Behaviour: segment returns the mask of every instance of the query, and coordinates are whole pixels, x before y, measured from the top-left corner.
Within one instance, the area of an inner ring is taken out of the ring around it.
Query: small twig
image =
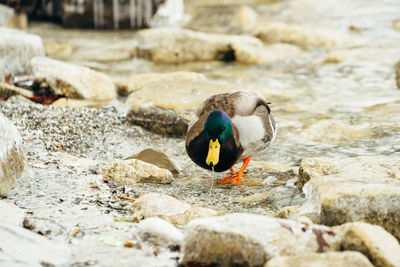
[[[113,194],[114,196],[119,198],[133,201],[137,201],[135,200],[137,199],[129,197],[122,195],[117,194]]]

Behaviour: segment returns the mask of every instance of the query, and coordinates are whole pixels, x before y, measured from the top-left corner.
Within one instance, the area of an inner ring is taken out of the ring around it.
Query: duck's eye
[[[225,129],[225,125],[222,129],[223,132]]]

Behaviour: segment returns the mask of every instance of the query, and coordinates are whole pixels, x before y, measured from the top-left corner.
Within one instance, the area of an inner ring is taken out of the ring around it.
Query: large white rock
[[[199,73],[182,71],[166,73],[152,73],[136,74],[130,77],[126,80],[119,83],[118,93],[123,96],[127,96],[131,93],[139,90],[143,87],[146,87],[147,84],[155,82],[157,83],[172,82],[176,81],[187,82],[199,82],[206,81],[207,79],[204,74]]]
[[[150,81],[140,87],[140,90],[131,93],[127,100],[129,106],[129,110],[127,114],[127,120],[132,123],[153,131],[160,134],[172,136],[186,136],[188,125],[193,115],[192,110],[196,109],[206,98],[214,94],[222,93],[231,91],[235,89],[230,84],[196,80],[194,81],[180,80],[182,79],[170,80],[165,78],[159,81]]]
[[[41,84],[44,82],[54,89],[56,94],[63,95],[72,98],[88,99],[100,101],[111,100],[115,99],[117,95],[115,86],[111,79],[106,75],[88,68],[72,64],[50,59],[46,57],[34,57],[29,64],[36,83]]]
[[[373,176],[379,178],[400,179],[400,159],[395,157],[385,156],[362,156],[358,157],[336,159],[320,157],[312,158],[304,158],[301,163],[299,170],[299,176],[298,185],[301,189],[306,182],[315,177],[330,175],[351,175],[355,177],[366,176]]]
[[[0,217],[2,222],[5,223],[18,226],[22,226],[23,225],[23,221],[25,217],[25,214],[22,209],[17,206],[13,203],[9,201],[5,200],[0,200]]]
[[[289,44],[283,44],[281,43],[273,44],[261,47],[254,47],[245,43],[238,42],[231,45],[235,54],[235,61],[245,64],[258,64],[271,63],[280,61],[291,58],[297,58],[301,56],[302,50],[296,46]]]
[[[342,233],[343,237],[341,243],[344,250],[353,250],[361,252],[368,257],[375,266],[382,266],[393,267],[400,266],[400,246],[397,240],[380,226],[359,222],[355,222],[353,223],[348,223],[337,227],[336,230]]]
[[[139,55],[149,58],[155,62],[172,63],[179,63],[202,60],[206,61],[223,59],[233,53],[232,44],[240,42],[255,47],[262,47],[263,45],[261,41],[254,37],[244,36],[209,34],[184,29],[172,28],[157,28],[138,31],[136,38],[138,45],[138,51]]]
[[[11,189],[15,187],[16,183],[16,179],[20,177],[25,167],[25,158],[22,147],[22,140],[20,135],[17,129],[4,115],[0,113],[0,179],[0,196],[6,196]]]
[[[28,70],[31,59],[36,56],[44,56],[44,49],[43,45],[42,40],[39,36],[33,34],[29,34],[25,32],[18,30],[0,27],[0,80],[4,79],[7,75],[12,74],[16,74],[25,72]]]
[[[6,223],[0,222],[0,265],[5,266],[14,266],[18,264],[24,264],[27,266],[41,266],[45,265],[47,266],[52,265],[63,266],[70,262],[70,250],[64,245],[51,241],[45,237],[32,232],[23,228]]]
[[[180,246],[183,238],[183,233],[173,225],[167,221],[157,217],[150,217],[139,222],[137,226],[137,233],[142,239],[151,243],[157,246],[162,246],[166,247],[170,245]]]
[[[134,108],[159,107],[165,109],[171,109],[179,113],[184,113],[185,111],[194,110],[207,98],[212,95],[220,93],[224,93],[239,90],[239,86],[221,82],[201,81],[186,81],[177,79],[173,81],[167,81],[163,80],[159,81],[150,81],[143,86],[138,91],[131,94],[127,101],[129,105]],[[154,93],[156,90],[157,94]]]
[[[135,184],[139,182],[158,183],[163,183],[163,184],[172,182],[172,174],[169,170],[157,167],[157,166],[140,160],[134,159],[129,159],[125,160],[121,160],[109,163],[104,166],[99,170],[99,174],[103,175],[103,177],[120,185],[130,185]]]
[[[400,181],[395,179],[389,179],[367,176],[343,176],[332,175],[313,178],[305,185],[303,189],[308,199],[295,213],[307,216],[307,213],[312,213],[310,217],[315,222],[327,225],[339,225],[347,222],[362,221],[379,225],[398,238],[400,238]]]
[[[231,61],[235,61],[247,64],[257,64],[278,61],[290,57],[298,56],[300,49],[290,46],[265,47],[261,41],[255,37],[242,35],[229,35],[197,32],[185,29],[171,28],[159,28],[157,29],[150,29],[139,31],[136,37],[138,44],[137,51],[139,56],[147,58],[159,63],[181,63],[195,61],[210,61],[214,60]]]
[[[376,137],[381,135],[381,129],[373,124],[369,123],[353,123],[349,121],[347,122],[342,120],[324,119],[317,122],[308,126],[301,134],[301,136],[307,139],[315,142],[331,144],[338,145],[350,144],[360,139],[365,138],[371,138]]]
[[[400,161],[397,157],[382,156],[365,156],[340,159],[318,158],[307,158],[303,160],[300,167],[298,185],[302,188],[309,200],[292,213],[289,217],[294,218],[301,216],[307,216],[315,222],[330,225],[339,225],[347,222],[362,221],[379,225],[398,238],[400,238]]]
[[[194,206],[189,204],[170,196],[161,194],[154,193],[150,193],[144,195],[137,200],[135,202],[132,206],[132,212],[135,219],[139,220],[152,217],[158,217],[163,219],[175,225],[186,225],[190,221],[197,218],[201,217],[205,217],[221,215],[223,213],[212,209]]]
[[[296,45],[304,48],[313,47],[320,47],[329,48],[345,43],[347,38],[336,32],[333,32],[326,29],[318,29],[302,26],[295,25],[291,25],[280,22],[264,21],[266,22],[259,22],[257,26],[253,29],[253,34],[258,37],[266,43],[287,43]]]
[[[254,266],[260,266],[269,260],[273,257],[281,255],[302,255],[306,253],[330,251],[335,251],[339,249],[340,241],[340,237],[328,227],[317,225],[310,225],[306,222],[300,222],[269,217],[265,216],[238,213],[217,217],[202,218],[191,221],[185,228],[183,244],[183,249],[184,255],[182,261],[184,264],[190,262],[197,262],[205,265],[214,263],[224,266],[231,264]]]
[[[337,252],[315,253],[311,253],[303,255],[293,256],[278,256],[273,258],[264,265],[264,267],[329,267],[347,266],[356,267],[374,267],[368,260],[365,256],[358,252],[350,251],[345,251],[343,252]]]

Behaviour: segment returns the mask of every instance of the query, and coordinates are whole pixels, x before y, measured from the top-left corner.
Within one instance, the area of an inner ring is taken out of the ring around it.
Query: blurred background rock
[[[32,19],[47,20],[61,23],[64,27],[83,28],[113,29],[128,28],[138,29],[148,27],[152,24],[156,24],[173,23],[181,18],[183,14],[183,0],[0,0],[0,15],[0,25],[10,26],[23,29],[27,28],[27,18]]]

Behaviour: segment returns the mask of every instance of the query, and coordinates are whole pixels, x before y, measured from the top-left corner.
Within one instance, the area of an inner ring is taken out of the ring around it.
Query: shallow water
[[[134,47],[132,40],[134,32],[124,31],[123,32],[67,30],[35,23],[29,31],[39,34],[46,40],[54,40],[61,43],[72,43],[73,50],[65,60],[87,65],[96,68],[116,78],[127,77],[132,74],[146,72],[166,72],[178,70],[187,70],[205,73],[210,79],[225,80],[240,85],[256,85],[281,91],[282,99],[273,99],[272,109],[280,127],[278,136],[268,154],[263,155],[258,159],[296,164],[304,157],[316,156],[341,157],[357,155],[400,154],[400,112],[395,112],[400,105],[400,91],[396,88],[393,67],[400,57],[400,32],[393,29],[392,22],[399,17],[400,2],[392,0],[380,1],[333,1],[300,0],[302,1],[283,1],[272,4],[251,6],[259,13],[271,19],[299,25],[318,26],[349,37],[353,39],[344,46],[332,49],[311,49],[302,57],[273,64],[258,66],[247,66],[217,62],[193,63],[178,65],[159,65],[140,59],[132,58],[129,53]],[[344,60],[337,64],[322,64],[323,59],[332,51],[342,56]],[[358,27],[359,33],[348,30],[350,26]],[[52,56],[60,57],[61,52]],[[190,10],[190,2],[185,9]],[[212,13],[212,6],[208,11]]]

